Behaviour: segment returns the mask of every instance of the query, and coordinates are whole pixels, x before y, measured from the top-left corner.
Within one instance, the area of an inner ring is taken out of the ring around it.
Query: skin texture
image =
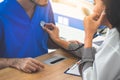
[[[48,0],[33,0],[35,3],[41,6],[44,6],[48,4]]]
[[[7,67],[12,67],[25,72],[27,73],[31,73],[39,71],[44,69],[44,65],[39,61],[33,58],[0,58],[0,69]],[[27,0],[17,0],[18,2],[24,9],[30,18],[32,18],[34,11],[36,5],[45,6],[48,2],[48,0],[33,0],[35,1]]]
[[[95,20],[99,19],[100,16],[103,11],[105,11],[105,6],[102,0],[93,0],[95,1],[95,5],[93,10],[94,18]],[[111,25],[107,19],[105,15],[104,18],[104,20],[101,24],[101,25],[105,25],[109,27],[110,29],[111,27]]]
[[[98,28],[102,23],[99,19],[102,12],[105,8],[102,1],[100,0],[93,0],[95,1],[95,5],[93,10],[93,14],[85,17],[84,19],[84,23],[85,35],[85,40],[84,38],[85,46],[83,47],[88,48],[92,47],[92,42],[93,36],[97,30]],[[92,26],[92,27],[91,28],[91,26]]]
[[[48,0],[17,0],[22,7],[23,7],[30,18],[32,18],[35,8],[36,5],[44,6],[48,4]],[[26,4],[27,2],[27,6]]]
[[[98,28],[102,23],[103,20],[104,22],[105,13],[102,13],[100,17],[98,17],[100,18],[96,20],[94,19],[95,15],[94,14],[89,16],[85,17],[84,22],[85,36],[85,41],[84,39],[85,46],[83,47],[88,48],[92,47],[92,40],[94,35]]]
[[[84,38],[85,46],[83,47],[88,48],[92,47],[92,42],[93,36],[97,30],[100,25],[105,25],[110,28],[112,28],[111,24],[109,22],[106,17],[105,13],[104,9],[105,11],[105,5],[104,5],[102,0],[95,0],[95,5],[93,10],[93,14],[85,17],[84,21],[85,35],[85,40]]]
[[[46,26],[42,28],[47,32],[48,32],[48,33],[53,41],[60,46],[65,49],[67,49],[70,43],[78,44],[81,43],[76,40],[67,41],[60,39],[59,35],[59,31],[58,27],[51,23],[49,23],[45,25]],[[52,28],[52,30],[49,29]]]

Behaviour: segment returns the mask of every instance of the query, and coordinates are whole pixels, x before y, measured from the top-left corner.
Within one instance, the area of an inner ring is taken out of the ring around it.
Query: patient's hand
[[[31,58],[17,58],[15,59],[9,59],[10,66],[18,69],[19,70],[21,70],[25,72],[30,73],[38,71],[43,69],[44,67],[44,65],[39,61],[35,59]]]

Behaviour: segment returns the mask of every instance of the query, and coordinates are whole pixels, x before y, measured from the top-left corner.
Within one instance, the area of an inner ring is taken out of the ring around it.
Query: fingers
[[[30,62],[28,68],[29,69],[33,72],[35,72],[43,69],[34,63],[32,62]]]
[[[45,26],[43,29],[48,33],[50,34],[51,32],[52,31],[47,28]]]
[[[92,17],[90,18],[96,21],[100,18],[100,14],[96,13],[94,13],[90,15],[87,17]]]
[[[20,69],[23,71],[27,73],[31,73],[32,71],[26,68],[27,69]]]
[[[44,65],[38,61],[32,58],[24,58],[26,59],[21,59],[20,63],[19,64],[20,69],[25,72],[30,73],[38,71],[43,69],[44,67]]]
[[[50,23],[46,24],[46,26],[44,28],[44,29],[49,35],[53,41],[57,38],[59,38],[59,31],[58,27],[51,23]],[[50,29],[51,28],[53,29]]]
[[[52,23],[46,23],[45,26],[49,27],[50,26],[54,27],[54,24]]]
[[[37,69],[29,64],[29,65],[24,66],[22,69],[24,72],[30,73],[38,71]]]
[[[43,29],[50,34],[52,33],[52,30],[56,29],[56,26],[52,23],[46,23],[44,28]]]
[[[101,14],[99,19],[98,20],[99,24],[102,24],[104,20],[105,16],[105,12],[103,10],[102,14]]]
[[[53,30],[55,27],[56,26],[52,23],[46,23],[44,28],[49,30]]]
[[[99,19],[100,15],[101,14],[93,13],[92,15],[92,19],[94,19],[96,21]]]
[[[39,66],[39,68],[43,69],[44,67],[44,65],[38,61],[34,59],[32,59],[32,63],[35,63],[33,64]]]
[[[84,24],[87,22],[88,18],[88,16],[84,17]]]
[[[93,14],[91,14],[91,15],[84,18],[84,23],[91,24],[89,23],[93,24],[92,23],[97,25],[99,28],[100,24],[101,26],[105,19],[105,12],[103,11],[101,15],[98,17],[97,15]]]
[[[28,69],[32,72],[35,72],[39,70],[38,66],[35,66],[31,64],[28,64],[30,65],[26,68]]]
[[[30,63],[28,64],[25,66],[24,66],[22,70],[25,72],[30,73],[36,72],[43,69],[44,68],[40,68],[42,67],[35,65],[34,63]]]

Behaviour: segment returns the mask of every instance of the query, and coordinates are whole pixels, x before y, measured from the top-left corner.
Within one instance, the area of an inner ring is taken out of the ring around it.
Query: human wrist
[[[9,67],[7,58],[0,58],[0,69],[4,68]]]
[[[70,43],[70,42],[65,40],[62,38],[57,38],[53,40],[54,42],[62,48],[67,49]]]
[[[86,40],[84,46],[84,48],[91,48],[92,46],[92,40]]]
[[[96,32],[86,32],[85,34],[85,38],[89,37],[87,38],[93,38],[93,37],[95,33]]]
[[[56,39],[55,37],[53,41],[56,43],[59,43],[61,40],[58,36]]]
[[[11,64],[11,59],[7,58],[1,58],[1,60],[0,64],[1,64],[3,68],[5,67],[9,67],[13,64]],[[1,65],[0,67],[1,69]]]
[[[90,42],[93,38],[94,34],[85,34],[85,41],[89,41],[90,39]]]
[[[7,63],[9,67],[16,67],[17,61],[19,59],[16,58],[14,59],[6,59],[9,61]]]
[[[91,34],[85,36],[84,45],[85,43],[84,47],[86,48],[88,48],[92,47],[92,45],[93,35],[89,35]]]

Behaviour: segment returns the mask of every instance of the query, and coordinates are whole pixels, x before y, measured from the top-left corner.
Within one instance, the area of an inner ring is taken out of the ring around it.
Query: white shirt
[[[110,30],[106,37],[106,38],[103,43],[97,51],[96,55],[95,56],[95,60],[93,64],[93,67],[90,67],[86,69],[83,73],[83,80],[120,80],[120,37],[119,33],[116,28],[114,28]]]

